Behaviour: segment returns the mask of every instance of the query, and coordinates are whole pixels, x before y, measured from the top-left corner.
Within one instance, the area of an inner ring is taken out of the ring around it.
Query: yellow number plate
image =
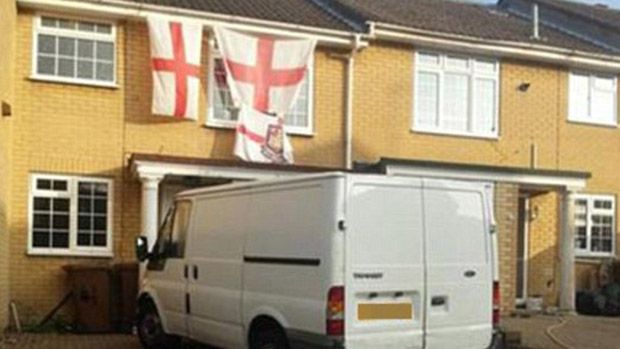
[[[411,303],[367,303],[363,304],[358,304],[358,320],[407,320],[413,318],[413,308]]]

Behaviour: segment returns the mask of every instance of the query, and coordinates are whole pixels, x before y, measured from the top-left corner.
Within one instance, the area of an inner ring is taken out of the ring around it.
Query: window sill
[[[27,256],[48,257],[71,257],[94,258],[113,258],[114,256],[113,252],[109,251],[92,251],[66,250],[44,249],[33,249],[35,248],[27,250]]]
[[[614,129],[618,128],[618,124],[616,123],[611,123],[599,122],[587,120],[574,119],[568,118],[568,122],[573,124],[589,126],[608,128]]]
[[[444,131],[440,130],[419,128],[414,126],[411,130],[413,133],[428,134],[441,136],[458,137],[468,138],[472,139],[489,140],[499,140],[499,134],[488,135],[476,134],[462,132],[450,131]]]
[[[74,85],[81,86],[112,89],[118,89],[121,87],[119,85],[113,82],[101,82],[95,81],[74,79],[58,77],[54,76],[36,75],[29,76],[29,80],[37,82],[41,82],[54,83]]]
[[[207,128],[222,129],[234,131],[236,127],[236,124],[231,122],[215,121],[207,121],[207,123],[203,126]],[[308,137],[313,137],[317,134],[310,130],[294,130],[292,131],[286,131],[287,135],[291,136]]]
[[[601,259],[605,259],[614,258],[616,257],[615,253],[596,253],[580,252],[576,252],[575,255],[576,261],[581,258],[581,261],[586,261],[588,262],[597,261]]]

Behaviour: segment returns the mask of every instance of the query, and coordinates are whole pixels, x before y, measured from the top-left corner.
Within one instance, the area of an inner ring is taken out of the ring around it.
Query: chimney
[[[535,0],[532,4],[532,20],[533,30],[531,39],[538,40],[540,39],[539,26],[539,5]]]

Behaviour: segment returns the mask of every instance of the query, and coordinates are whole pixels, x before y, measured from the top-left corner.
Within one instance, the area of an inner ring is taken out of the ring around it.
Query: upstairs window
[[[56,81],[100,85],[113,85],[115,81],[115,28],[112,24],[42,16],[35,19],[35,26],[34,53],[33,68],[34,78]]]
[[[449,54],[443,54],[424,52],[418,52],[415,56],[414,116],[413,127],[414,131],[494,138],[498,136],[499,67],[499,62],[494,59],[473,58]]]
[[[602,125],[613,126],[617,126],[617,81],[616,77],[597,74],[593,74],[572,72],[569,78],[569,121],[580,122]]]
[[[30,236],[29,253],[40,255],[61,255],[102,256],[111,257],[112,247],[112,219],[111,180],[94,178],[48,175],[32,175],[31,180],[30,205]]]
[[[209,110],[207,122],[207,126],[222,127],[236,127],[238,109],[234,108],[231,94],[226,79],[226,70],[222,59],[216,49],[212,49],[211,72],[209,79],[210,84],[209,93]],[[309,135],[313,135],[313,111],[312,107],[313,93],[312,89],[313,83],[313,71],[312,62],[308,65],[308,69],[295,105],[285,116],[286,131],[288,134]]]
[[[615,199],[613,196],[601,195],[577,195],[575,202],[575,219],[574,223],[575,231],[576,256],[597,256],[606,257],[613,256],[615,239]]]

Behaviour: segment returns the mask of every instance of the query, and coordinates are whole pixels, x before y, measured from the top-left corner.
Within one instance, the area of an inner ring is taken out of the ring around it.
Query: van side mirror
[[[148,249],[148,241],[147,237],[143,236],[140,236],[136,238],[135,246],[137,259],[140,261],[138,262],[143,262],[149,258],[150,256]]]

